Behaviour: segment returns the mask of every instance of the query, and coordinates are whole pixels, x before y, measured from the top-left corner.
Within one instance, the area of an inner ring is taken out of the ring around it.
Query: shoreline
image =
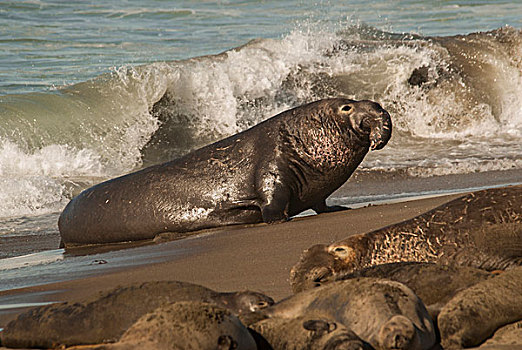
[[[447,175],[427,177],[412,177],[405,171],[371,171],[359,170],[354,173],[351,178],[330,196],[327,200],[328,205],[340,205],[355,208],[371,205],[378,205],[402,202],[425,198],[463,193],[483,189],[508,186],[522,184],[522,169],[510,169],[512,170],[492,171],[475,173]],[[57,227],[48,229],[45,234],[34,236],[20,236],[0,235],[0,244],[4,253],[0,252],[0,272],[5,259],[58,249],[60,240],[57,224],[59,212],[45,214],[35,217],[38,226],[52,225]],[[315,215],[314,211],[308,210],[295,217]]]
[[[264,224],[231,226],[203,230],[185,238],[169,241],[167,236],[153,241],[106,246],[45,250],[32,254],[0,260],[0,329],[18,314],[33,306],[55,302],[78,300],[125,284],[164,280],[176,280],[198,284],[222,292],[248,289],[259,291],[279,300],[290,295],[289,272],[304,250],[315,244],[334,242],[352,235],[371,231],[412,218],[473,190],[520,184],[521,169],[506,171],[424,178],[413,178],[401,173],[358,172],[328,199],[329,204],[349,205],[353,210],[317,215],[304,212],[285,223],[268,225]],[[49,239],[56,241],[56,237],[51,236],[36,244],[49,245]],[[345,198],[350,198],[351,203],[347,204]]]
[[[248,289],[262,292],[278,300],[291,295],[289,280],[289,269],[297,262],[303,250],[316,243],[331,243],[351,235],[370,231],[412,218],[460,196],[460,194],[454,194],[402,202],[368,206],[347,211],[295,218],[288,222],[279,224],[227,227],[205,231],[198,235],[183,239],[88,255],[65,253],[62,259],[27,269],[16,269],[16,277],[9,282],[13,287],[0,292],[0,329],[19,313],[36,303],[41,303],[76,300],[125,284],[164,280],[177,280],[194,283],[222,292]]]

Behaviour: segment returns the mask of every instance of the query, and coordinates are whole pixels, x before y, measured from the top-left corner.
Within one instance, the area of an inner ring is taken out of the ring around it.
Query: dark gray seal
[[[451,265],[468,266],[490,271],[510,269],[522,265],[522,186],[508,187],[484,190],[471,193],[449,202],[412,219],[364,234],[354,235],[343,240],[329,245],[317,245],[310,248],[302,254],[299,262],[291,269],[291,283],[295,286],[316,281],[325,280],[339,274],[348,273],[377,265],[396,262],[430,262]]]
[[[141,284],[118,288],[86,300],[74,302],[65,302],[33,308],[21,314],[14,320],[10,322],[0,334],[4,346],[22,348],[26,347],[51,348],[60,345],[94,344],[109,341],[116,341],[141,316],[163,305],[174,302],[187,301],[194,301],[214,304],[227,309],[238,315],[243,315],[266,308],[274,303],[270,297],[260,293],[247,291],[226,293],[217,292],[202,286],[189,283],[173,281],[149,282]]]
[[[309,317],[324,317],[344,325],[364,341],[377,349],[429,350],[435,345],[436,339],[434,325],[422,301],[406,286],[397,282],[383,279],[367,278],[357,278],[353,279],[335,282],[299,293],[277,303],[270,307],[258,312],[267,318],[282,318],[291,319],[305,315]]]
[[[185,232],[225,225],[283,221],[310,207],[319,213],[343,208],[326,206],[325,199],[348,179],[370,149],[377,150],[385,146],[391,136],[392,128],[390,115],[378,103],[337,98],[321,100],[286,111],[247,130],[202,148],[177,159],[101,183],[86,190],[70,201],[59,218],[60,234],[65,245],[96,244],[151,239],[161,232]]]

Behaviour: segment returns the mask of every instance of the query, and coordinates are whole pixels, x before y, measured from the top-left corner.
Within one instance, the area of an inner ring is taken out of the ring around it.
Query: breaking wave
[[[61,88],[51,92],[0,96],[0,217],[38,214],[60,210],[74,193],[92,183],[148,165],[168,160],[208,143],[250,127],[281,111],[300,104],[325,97],[344,96],[351,98],[376,100],[391,113],[394,123],[394,135],[385,150],[369,154],[361,169],[385,171],[405,170],[412,176],[427,176],[522,168],[522,35],[522,31],[507,27],[490,32],[448,37],[428,37],[386,33],[367,26],[354,26],[338,32],[315,30],[296,30],[280,40],[269,39],[257,40],[218,55],[198,57],[182,61],[162,62],[136,67],[122,67],[90,81]]]

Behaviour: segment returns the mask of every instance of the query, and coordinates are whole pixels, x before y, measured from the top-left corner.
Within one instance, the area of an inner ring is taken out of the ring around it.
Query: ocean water
[[[249,127],[285,109],[320,98],[337,96],[378,101],[392,114],[395,135],[385,150],[370,153],[361,166],[362,173],[400,173],[412,178],[522,169],[522,4],[518,1],[279,1],[87,1],[75,2],[35,0],[15,1],[0,1],[0,258],[22,254],[1,248],[14,240],[27,244],[44,236],[57,235],[57,216],[72,196],[88,186],[147,165],[169,160],[196,148]]]

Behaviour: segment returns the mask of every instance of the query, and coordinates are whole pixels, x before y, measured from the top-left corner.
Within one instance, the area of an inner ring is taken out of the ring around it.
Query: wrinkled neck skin
[[[368,134],[356,132],[349,124],[342,124],[328,116],[328,111],[319,109],[316,113],[298,115],[285,122],[283,126],[284,144],[287,151],[292,152],[296,160],[301,164],[305,171],[317,172],[322,174],[335,173],[349,173],[345,180],[356,168],[369,150],[370,143]]]

